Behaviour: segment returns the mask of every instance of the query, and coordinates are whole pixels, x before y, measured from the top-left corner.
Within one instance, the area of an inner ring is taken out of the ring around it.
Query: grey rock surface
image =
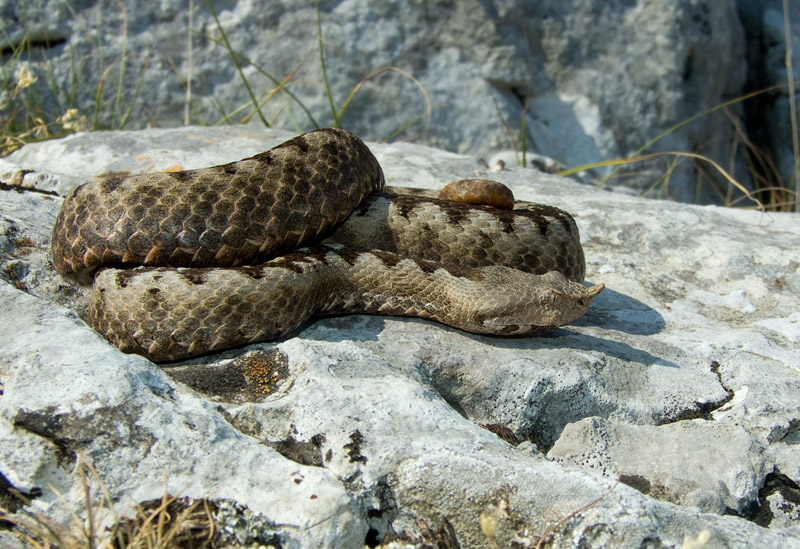
[[[735,0],[578,1],[469,1],[350,0],[319,2],[327,75],[336,108],[342,107],[354,87],[367,78],[343,115],[344,126],[371,140],[409,139],[420,134],[419,143],[484,157],[521,148],[521,129],[525,120],[527,148],[570,167],[629,155],[676,123],[743,93],[749,67],[764,65],[762,41],[745,41],[743,24],[751,24],[759,36],[773,30],[774,9],[741,18]],[[191,75],[192,123],[211,124],[226,118],[237,121],[250,113],[252,102],[206,3],[197,1],[192,15],[183,0],[74,2],[62,5],[43,0],[19,0],[0,0],[1,43],[7,52],[30,37],[36,97],[53,120],[73,104],[88,120],[94,116],[98,84],[103,80],[99,112],[101,128],[118,128],[132,105],[127,128],[176,126],[184,120],[187,84]],[[286,89],[265,102],[264,119],[277,127],[299,131],[332,124],[332,116],[317,51],[317,15],[311,2],[211,2],[230,46],[241,56],[242,72],[261,102],[290,74]],[[727,167],[735,135],[724,113],[718,112],[661,139],[652,150],[702,152]],[[678,164],[664,193],[681,200],[720,200],[719,195],[705,185],[697,194],[689,161]],[[622,182],[643,191],[666,173],[670,159],[639,165]],[[762,140],[786,153],[786,124],[753,120],[767,131]],[[779,101],[770,107],[769,120],[787,120],[787,106]],[[417,79],[425,93],[409,78],[396,71],[375,73],[392,66]],[[780,51],[769,43],[766,53],[776,62]],[[736,176],[747,183],[748,171],[737,164]],[[739,105],[729,107],[734,116],[742,116]],[[781,69],[769,62],[779,83]],[[190,61],[187,49],[190,36],[194,42]]]
[[[49,232],[64,192],[81,181],[103,173],[189,167],[234,160],[279,143],[291,134],[247,128],[189,128],[85,134],[25,147],[0,164],[0,482],[32,496],[31,506],[69,525],[71,509],[85,517],[80,468],[90,462],[99,474],[88,478],[96,504],[106,489],[115,514],[131,514],[134,505],[170,494],[210,500],[229,510],[217,516],[222,528],[244,542],[279,540],[282,547],[373,545],[399,534],[419,545],[427,534],[468,547],[510,546],[533,547],[543,535],[555,545],[639,547],[649,542],[671,547],[709,535],[709,547],[767,546],[800,547],[797,500],[800,493],[800,331],[800,226],[794,216],[666,203],[598,190],[530,169],[515,168],[488,174],[512,187],[518,199],[549,203],[572,212],[581,230],[590,281],[608,286],[578,323],[537,337],[506,339],[477,336],[422,320],[369,316],[340,317],[315,321],[285,339],[158,367],[139,357],[120,354],[80,320],[88,291],[55,274],[48,260]],[[448,181],[486,173],[486,167],[474,158],[412,144],[371,144],[390,184],[435,189]]]
[[[758,499],[758,492],[772,468],[764,444],[742,427],[731,424],[713,424],[701,419],[681,421],[660,426],[631,424],[592,417],[569,424],[548,453],[549,458],[592,469],[612,478],[620,477],[628,484],[656,497],[682,505],[690,505],[712,513],[722,514],[727,511],[742,513],[749,503]]]

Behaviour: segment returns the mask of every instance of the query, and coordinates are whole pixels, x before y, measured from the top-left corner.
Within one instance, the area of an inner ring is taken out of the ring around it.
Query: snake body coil
[[[174,360],[248,343],[276,338],[298,328],[309,316],[361,312],[429,318],[472,332],[500,335],[522,334],[571,322],[583,314],[603,286],[583,287],[584,259],[576,225],[570,215],[554,207],[533,204],[513,211],[385,192],[382,169],[363,141],[346,131],[329,129],[307,133],[256,156],[221,166],[183,172],[137,175],[81,185],[66,197],[53,230],[52,251],[56,269],[85,277],[104,266],[123,267],[145,265],[130,269],[105,268],[97,274],[87,320],[92,327],[125,352],[139,353],[156,361]],[[312,248],[291,251],[310,243]]]

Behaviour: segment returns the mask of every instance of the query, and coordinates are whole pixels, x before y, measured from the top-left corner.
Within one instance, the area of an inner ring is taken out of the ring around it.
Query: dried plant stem
[[[612,493],[620,483],[619,477],[614,484],[603,494],[595,500],[571,513],[565,517],[556,524],[547,529],[544,534],[540,537],[536,545],[536,549],[540,549],[547,538],[549,536],[569,520],[584,511],[596,505]]]
[[[788,0],[783,0],[784,28],[786,49],[785,60],[785,64],[787,71],[787,76],[788,94],[790,110],[790,120],[793,150],[794,166],[790,180],[788,184],[790,188],[797,189],[798,176],[800,172],[800,143],[798,135],[797,118],[797,112],[795,92],[795,84],[793,76],[791,26],[790,24]],[[799,207],[795,203],[795,210]]]
[[[599,167],[622,165],[648,160],[664,156],[674,156],[691,158],[709,163],[732,185],[741,191],[747,198],[755,203],[760,211],[766,211],[764,204],[753,195],[754,194],[736,180],[721,166],[713,160],[700,154],[676,151],[672,151],[639,156],[633,158],[615,159],[598,162],[559,172],[557,175],[562,176],[570,175],[579,171]],[[768,191],[774,189],[761,189],[761,191]]]

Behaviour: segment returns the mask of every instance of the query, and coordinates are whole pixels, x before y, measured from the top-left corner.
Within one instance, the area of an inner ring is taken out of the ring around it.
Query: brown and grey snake
[[[138,353],[156,361],[169,361],[279,337],[294,330],[312,316],[352,313],[370,313],[428,318],[474,333],[513,335],[568,324],[582,315],[603,286],[584,287],[585,264],[577,227],[569,213],[547,205],[519,203],[514,211],[504,198],[493,206],[388,192],[380,165],[361,139],[342,130],[327,129],[307,133],[267,151],[234,163],[190,171],[134,175],[87,183],[74,189],[65,199],[53,229],[52,252],[55,269],[86,279],[97,271],[86,322],[124,352]],[[491,186],[481,200],[493,204],[496,194]]]

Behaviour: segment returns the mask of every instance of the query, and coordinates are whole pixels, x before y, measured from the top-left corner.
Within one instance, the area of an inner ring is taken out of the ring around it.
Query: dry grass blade
[[[632,155],[633,158],[640,158],[641,153],[649,148],[663,138],[692,122],[707,115],[735,104],[768,92],[776,90],[785,87],[785,83],[772,86],[754,91],[726,101],[685,119],[669,128],[647,142],[638,149]],[[601,181],[600,187],[617,174],[618,168],[605,176]],[[616,162],[609,165],[624,164],[624,162]],[[579,167],[574,170],[579,171],[586,167]]]
[[[217,544],[219,535],[213,515],[215,508],[208,500],[189,500],[170,496],[165,493],[162,499],[137,505],[136,517],[117,522],[112,529],[112,537],[116,542],[115,546],[130,549],[165,549],[175,547],[212,547]]]
[[[800,170],[800,139],[798,135],[797,118],[797,111],[795,95],[795,82],[793,76],[793,67],[792,58],[793,54],[792,45],[792,38],[788,0],[783,0],[784,35],[786,51],[785,58],[785,64],[787,72],[787,80],[788,94],[790,109],[790,122],[791,128],[794,163],[794,167],[791,179],[791,183],[797,189],[798,173]]]
[[[580,513],[587,510],[596,505],[612,493],[620,483],[620,479],[618,477],[616,481],[606,492],[596,499],[566,516],[557,523],[546,530],[539,539],[536,545],[536,549],[540,549],[548,537],[556,530],[562,526],[568,521]]]
[[[56,523],[38,510],[32,512],[24,508],[12,515],[0,507],[0,521],[5,521],[13,525],[12,532],[28,547],[39,549],[55,547],[69,549],[86,547],[81,536],[76,535],[73,531]],[[26,506],[30,508],[31,500],[17,490],[11,489],[10,492],[20,501]]]
[[[145,73],[148,67],[150,59],[149,49],[146,53],[142,68],[139,75],[136,86],[134,88],[131,100],[120,121],[117,129],[123,129],[129,119],[144,80]]]
[[[700,154],[675,151],[663,152],[623,159],[615,159],[598,162],[559,172],[557,175],[561,176],[565,176],[585,170],[600,167],[619,165],[624,165],[649,160],[655,158],[666,156],[674,156],[692,158],[709,164],[732,185],[736,188],[748,199],[755,203],[760,211],[767,211],[765,205],[749,190],[734,178],[714,160]]]
[[[424,129],[418,134],[399,141],[412,141],[424,135],[428,131],[432,117],[432,107],[429,95],[421,82],[405,70],[392,66],[388,66],[377,70],[366,77],[356,84],[339,110],[337,114],[337,119],[341,119],[346,109],[355,95],[365,83],[387,72],[395,72],[409,79],[421,92],[426,105],[425,111],[419,116],[414,118],[410,123],[406,124],[399,130],[392,134],[395,135],[418,120],[421,115],[427,117]]]
[[[105,81],[109,74],[112,68],[111,66],[107,66],[103,72],[98,82],[97,89],[95,96],[95,105],[92,122],[92,131],[96,131],[99,130],[99,124],[98,119],[102,102],[102,92],[104,87]]]
[[[770,155],[763,150],[750,140],[738,120],[729,110],[724,110],[734,128],[737,139],[743,143],[746,149],[746,158],[749,168],[750,175],[754,182],[757,193],[767,197],[765,201],[770,209],[780,210],[796,204],[790,199],[795,194],[783,181],[779,170]],[[737,201],[728,200],[725,205],[734,205]]]
[[[59,524],[38,510],[31,511],[31,499],[12,488],[8,490],[16,501],[25,506],[10,511],[0,508],[0,522],[9,524],[13,533],[25,546],[38,549],[93,549],[98,548],[153,549],[219,547],[223,543],[214,515],[218,507],[207,499],[193,500],[168,495],[165,478],[164,492],[160,499],[136,504],[134,518],[120,519],[114,514],[110,495],[95,468],[80,455],[76,465],[82,488],[86,518],[81,518],[62,494],[53,485],[48,486],[72,519],[70,527]],[[103,496],[98,499],[92,497],[89,476],[95,479]],[[104,530],[100,528],[103,517],[111,518],[112,525]]]
[[[278,93],[284,90],[288,84],[294,77],[300,69],[306,62],[313,50],[309,49],[305,56],[289,74],[282,80],[259,102],[257,106],[259,110]],[[240,123],[243,124],[250,120],[255,113],[255,110],[243,117]]]

